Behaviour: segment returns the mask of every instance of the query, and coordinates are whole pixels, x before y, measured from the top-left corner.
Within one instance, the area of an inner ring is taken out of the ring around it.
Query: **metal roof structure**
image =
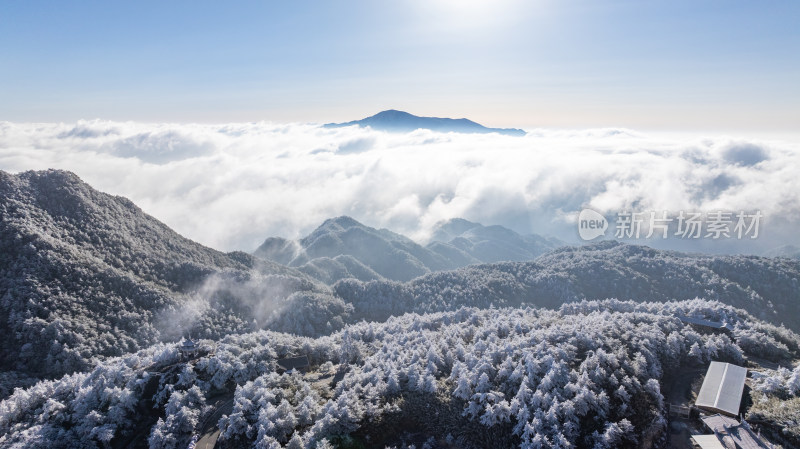
[[[691,435],[692,440],[702,449],[726,449],[719,440],[716,435],[711,434],[707,435]]]
[[[719,413],[734,417],[738,416],[747,373],[747,368],[727,363],[711,361],[695,404],[697,407],[713,413]]]
[[[738,420],[724,415],[716,414],[717,415],[706,416],[701,418],[704,424],[711,430],[715,432],[724,432],[728,428],[737,426],[740,424]]]
[[[765,449],[773,447],[765,442],[758,434],[754,433],[746,421],[740,422],[733,418],[717,414],[717,415],[703,417],[702,420],[709,429],[715,432],[715,437],[724,439],[733,442],[736,448],[743,449]]]
[[[692,317],[678,314],[674,315],[683,322],[711,328],[716,329],[730,329],[730,327],[727,323],[711,321],[701,317]]]

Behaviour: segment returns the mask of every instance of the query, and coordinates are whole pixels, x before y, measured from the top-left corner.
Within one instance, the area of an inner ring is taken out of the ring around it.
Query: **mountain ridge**
[[[201,332],[216,336],[215,329],[248,330],[252,317],[247,304],[241,304],[237,297],[247,293],[230,289],[231,283],[241,283],[254,290],[269,282],[271,297],[277,300],[298,291],[327,292],[326,287],[299,271],[240,252],[223,253],[187,239],[144,212],[129,200],[97,191],[71,172],[56,170],[23,172],[15,175],[0,171],[0,332],[8,336],[0,341],[0,367],[29,375],[57,375],[87,368],[97,358],[123,354],[165,339],[176,339],[196,321],[203,324]],[[203,311],[202,319],[195,309],[201,300]]]
[[[794,331],[800,330],[800,261],[786,258],[771,258],[756,256],[718,256],[658,250],[649,247],[607,241],[575,247],[561,247],[528,262],[507,262],[473,265],[449,271],[433,272],[408,282],[341,280],[333,286],[336,295],[354,306],[354,316],[369,320],[379,320],[404,313],[432,313],[464,307],[535,307],[556,308],[565,303],[584,300],[614,299],[663,302],[699,298],[715,300],[746,310],[757,318],[777,324],[782,323]]]
[[[535,235],[524,236],[501,226],[485,226],[462,219],[456,219],[439,223],[431,242],[423,246],[404,236],[386,229],[378,229],[367,226],[348,216],[341,216],[326,220],[307,236],[295,241],[274,237],[268,238],[252,253],[256,256],[291,266],[329,284],[347,277],[363,280],[381,280],[406,281],[433,272],[460,268],[468,265],[501,261],[517,261],[530,260],[564,243],[554,239],[548,239]],[[343,265],[342,256],[349,256],[347,263],[352,264],[361,275],[355,275]],[[449,237],[449,241],[443,241],[443,237]],[[456,229],[464,231],[457,234]]]
[[[495,133],[512,136],[525,136],[525,131],[513,128],[489,128],[465,118],[454,119],[448,118],[416,116],[407,112],[393,109],[389,109],[363,119],[340,123],[329,123],[322,126],[326,128],[335,128],[353,126],[370,127],[374,129],[393,132],[409,132],[419,129],[428,129],[433,131],[446,132],[473,133]]]

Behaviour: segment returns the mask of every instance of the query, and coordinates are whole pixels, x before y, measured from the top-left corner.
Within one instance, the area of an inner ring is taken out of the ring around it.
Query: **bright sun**
[[[461,29],[492,28],[503,24],[512,19],[523,8],[523,2],[519,0],[423,0],[417,2],[422,13],[436,20],[439,26],[451,29]]]

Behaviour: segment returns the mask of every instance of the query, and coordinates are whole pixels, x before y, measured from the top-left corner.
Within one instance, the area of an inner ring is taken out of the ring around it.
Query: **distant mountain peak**
[[[323,126],[327,128],[336,128],[350,126],[356,126],[369,127],[379,130],[397,132],[409,132],[419,129],[427,129],[442,132],[477,133],[495,133],[513,136],[525,136],[525,130],[509,128],[489,128],[465,118],[454,119],[450,118],[429,117],[417,116],[404,111],[389,109],[366,118],[343,123],[330,123]]]
[[[415,116],[407,112],[394,109],[388,109],[390,110],[385,110],[378,113],[372,116],[371,118],[389,118],[393,119],[404,118],[411,118]]]
[[[482,226],[481,224],[472,222],[462,218],[452,218],[447,220],[438,222],[435,227],[431,240],[432,241],[436,241],[447,242],[471,229]]]
[[[334,225],[346,229],[353,227],[364,227],[364,225],[353,218],[349,216],[344,216],[344,215],[325,220],[318,228],[325,228]]]

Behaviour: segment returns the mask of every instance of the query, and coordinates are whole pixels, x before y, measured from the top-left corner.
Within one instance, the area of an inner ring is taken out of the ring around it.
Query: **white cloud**
[[[126,197],[185,236],[221,250],[252,250],[268,236],[299,237],[332,216],[349,215],[372,226],[386,227],[422,240],[437,221],[458,216],[488,224],[504,224],[522,232],[551,233],[566,239],[576,236],[574,226],[568,224],[583,207],[611,213],[628,208],[639,210],[759,210],[785,227],[779,238],[794,235],[788,229],[800,223],[800,146],[797,141],[742,140],[725,137],[650,136],[627,130],[608,129],[568,131],[534,130],[524,138],[493,135],[440,134],[421,130],[407,134],[389,134],[355,127],[330,129],[304,124],[241,123],[221,125],[153,124],[87,121],[74,124],[25,124],[0,122],[0,169],[15,172],[31,169],[57,168],[71,170],[98,189]]]

